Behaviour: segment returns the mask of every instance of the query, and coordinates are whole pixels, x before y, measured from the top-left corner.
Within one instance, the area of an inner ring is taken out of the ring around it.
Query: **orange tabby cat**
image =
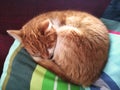
[[[54,11],[45,13],[40,15],[36,17],[31,20],[26,24],[18,31],[12,30],[7,31],[9,34],[20,41],[25,49],[26,49],[36,62],[51,71],[55,73],[62,78],[73,83],[80,85],[86,86],[90,85],[96,81],[99,77],[104,66],[107,60],[108,55],[109,43],[109,39],[108,32],[106,28],[102,22],[100,20],[89,14],[84,12],[68,10],[69,11]]]

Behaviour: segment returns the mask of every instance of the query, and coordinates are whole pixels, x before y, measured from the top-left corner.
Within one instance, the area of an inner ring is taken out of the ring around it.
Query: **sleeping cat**
[[[99,77],[103,68],[104,68],[105,64],[107,60],[109,47],[109,38],[107,29],[103,23],[100,20],[93,16],[85,12],[70,10],[67,10],[63,11],[53,11],[44,13],[34,18],[27,23],[19,30],[9,30],[7,31],[10,35],[16,39],[18,39],[22,44],[22,45],[32,57],[34,61],[51,71],[53,72],[63,79],[78,85],[88,86],[95,82]]]

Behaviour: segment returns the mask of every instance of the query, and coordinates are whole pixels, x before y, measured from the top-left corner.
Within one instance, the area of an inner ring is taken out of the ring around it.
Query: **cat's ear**
[[[39,29],[42,35],[45,35],[45,33],[51,30],[52,26],[52,22],[48,19],[47,19],[43,21],[40,26]],[[41,26],[42,26],[42,27],[41,28]]]
[[[21,43],[22,39],[21,35],[22,35],[20,30],[7,30],[7,33],[15,39],[19,40]]]
[[[42,27],[43,25],[44,30],[46,30],[50,28],[51,28],[52,24],[50,20],[48,19],[44,20],[42,23]]]

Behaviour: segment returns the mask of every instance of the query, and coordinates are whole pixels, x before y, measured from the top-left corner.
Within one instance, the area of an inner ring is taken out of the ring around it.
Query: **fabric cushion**
[[[5,62],[2,77],[0,83],[1,90],[40,90],[79,90],[116,90],[120,90],[120,68],[120,46],[120,34],[115,31],[111,31],[116,29],[117,31],[120,30],[119,22],[116,22],[111,20],[103,19],[102,17],[102,20],[108,28],[110,30],[110,35],[109,33],[111,45],[110,46],[109,56],[107,64],[104,69],[99,79],[92,85],[90,87],[84,88],[80,86],[68,83],[62,80],[57,76],[44,68],[35,63],[30,56],[25,50],[24,48],[21,48],[21,46],[19,42],[17,41],[15,41],[10,50]],[[115,27],[111,27],[111,24],[113,24],[116,23],[115,25],[116,25]]]

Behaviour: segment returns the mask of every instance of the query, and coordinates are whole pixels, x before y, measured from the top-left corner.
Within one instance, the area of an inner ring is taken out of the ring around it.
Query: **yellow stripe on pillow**
[[[32,77],[30,85],[31,83],[30,88],[30,90],[42,90],[42,85],[45,73],[46,73],[46,69],[45,69],[39,65],[37,65],[35,70],[34,71]]]

